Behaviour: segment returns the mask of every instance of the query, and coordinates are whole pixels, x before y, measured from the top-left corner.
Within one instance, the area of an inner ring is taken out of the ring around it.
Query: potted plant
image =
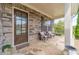
[[[10,44],[6,44],[8,45],[4,45],[2,48],[2,52],[4,52],[4,54],[11,54],[12,52],[12,48]]]

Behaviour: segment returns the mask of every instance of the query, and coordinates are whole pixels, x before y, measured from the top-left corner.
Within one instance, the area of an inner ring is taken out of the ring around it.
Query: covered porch
[[[64,35],[62,36],[57,36],[50,38],[46,41],[45,42],[41,41],[40,42],[37,38],[34,42],[30,43],[30,46],[29,46],[19,50],[19,52],[25,53],[26,54],[30,54],[34,53],[40,55],[38,54],[42,55],[41,54],[45,55],[43,54],[50,55],[63,55],[64,50],[66,47],[65,48],[66,45],[71,46],[76,48],[77,46],[78,48],[78,41],[76,41],[72,33],[73,32],[72,23],[72,16],[76,15],[77,10],[78,8],[78,4],[23,4],[28,6],[32,8],[33,8],[38,11],[43,13],[51,18],[52,19],[50,19],[46,21],[52,20],[53,22],[51,22],[52,26],[51,27],[50,26],[51,30],[48,30],[49,27],[44,30],[48,31],[46,30],[53,32],[54,32],[54,27],[53,29],[54,22],[54,19],[56,19],[64,17]],[[43,7],[40,7],[41,6]],[[77,52],[78,54],[78,51]]]
[[[74,41],[75,39],[72,33],[73,32],[72,25],[72,16],[76,15],[78,7],[78,4],[64,3],[66,4],[62,3],[24,3],[26,4],[23,3],[19,4],[5,4],[1,5],[0,9],[1,8],[0,12],[1,11],[5,11],[5,14],[0,17],[2,18],[0,19],[4,20],[8,19],[12,21],[8,21],[8,24],[5,20],[6,24],[5,22],[4,25],[7,26],[3,28],[5,30],[2,32],[7,32],[5,33],[6,37],[3,43],[3,37],[2,39],[1,36],[3,36],[1,32],[0,34],[2,35],[0,36],[1,40],[1,44],[5,45],[7,44],[11,44],[12,47],[15,48],[14,52],[12,53],[17,54],[21,53],[20,54],[30,55],[34,54],[32,55],[63,55],[64,50],[66,47],[64,46],[70,46],[75,47],[75,41]],[[64,35],[62,36],[57,36],[55,35],[54,37],[48,38],[49,39],[45,41],[39,40],[38,35],[39,32],[43,31],[47,32],[45,31],[52,31],[50,32],[54,33],[54,27],[53,27],[55,19],[61,18],[64,17]],[[48,21],[49,21],[51,21],[49,22],[51,23],[46,26],[43,24]],[[6,15],[10,16],[9,18],[5,17],[2,17],[2,16],[6,16]],[[20,20],[20,21],[17,20],[21,19]],[[0,28],[2,29],[2,27]],[[29,42],[29,46],[28,44]],[[8,11],[10,12],[7,12]],[[8,15],[9,14],[11,15]]]

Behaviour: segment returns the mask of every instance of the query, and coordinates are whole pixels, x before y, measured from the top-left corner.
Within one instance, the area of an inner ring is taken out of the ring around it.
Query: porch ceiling
[[[40,12],[41,13],[46,15],[52,18],[52,19],[64,17],[64,3],[25,3],[23,4],[35,10]],[[72,4],[72,12],[71,10],[72,14],[77,12],[78,4],[74,3],[76,4]]]

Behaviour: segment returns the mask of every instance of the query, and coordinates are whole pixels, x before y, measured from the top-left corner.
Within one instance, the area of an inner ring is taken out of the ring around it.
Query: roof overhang
[[[31,8],[43,14],[48,16],[49,17],[53,19],[60,18],[64,17],[64,15],[65,11],[64,13],[65,6],[64,8],[65,4],[63,3],[23,3],[23,5],[27,5],[26,6]],[[72,3],[71,8],[71,12],[73,16],[74,13],[75,15],[78,9],[78,4],[76,3]]]

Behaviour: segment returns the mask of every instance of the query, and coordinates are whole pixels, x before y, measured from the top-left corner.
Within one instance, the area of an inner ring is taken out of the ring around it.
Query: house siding
[[[2,31],[0,31],[1,36],[0,37],[1,42],[0,43],[2,43],[3,40],[1,38],[3,36],[3,33],[4,33],[5,40],[4,40],[4,46],[5,44],[11,44],[13,42],[11,40],[12,39],[12,8],[11,7],[12,5],[11,4],[0,4],[0,28]],[[3,31],[3,32],[2,32]]]
[[[14,4],[10,4],[6,3],[8,4],[0,4],[0,45],[2,43],[1,39],[2,31],[1,30],[2,28],[1,23],[2,25],[1,20],[5,21],[3,23],[3,31],[5,34],[5,38],[6,36],[4,43],[5,44],[12,44],[13,40],[12,39],[12,27],[13,29],[12,25],[13,27],[12,22],[13,24],[12,19],[12,7],[16,7],[23,10],[27,11],[29,13],[28,18],[29,16],[28,21],[28,31],[29,29],[28,36],[29,36],[28,39],[30,43],[31,43],[38,39],[38,32],[41,31],[41,16],[44,18],[49,19],[50,19],[50,18],[36,11],[21,4],[16,3]]]

